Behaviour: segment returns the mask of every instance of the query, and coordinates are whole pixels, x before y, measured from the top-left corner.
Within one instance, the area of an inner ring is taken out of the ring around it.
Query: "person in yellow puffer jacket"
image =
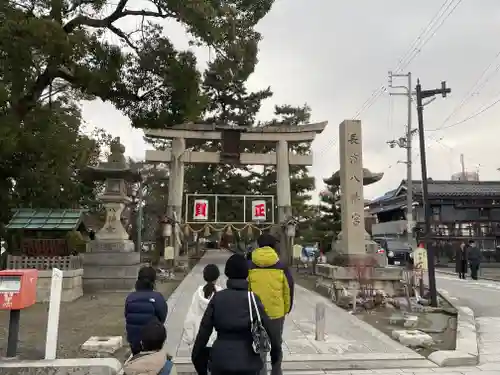
[[[260,236],[257,241],[259,247],[251,252],[249,263],[249,289],[255,293],[261,300],[265,310],[271,320],[270,329],[274,330],[273,334],[279,337],[279,342],[281,347],[284,322],[284,318],[291,310],[293,304],[294,286],[293,279],[289,270],[284,264],[282,264],[276,251],[276,239],[271,234],[265,233]],[[282,375],[281,359],[272,365],[271,375]],[[267,358],[264,352],[262,355],[264,361]]]

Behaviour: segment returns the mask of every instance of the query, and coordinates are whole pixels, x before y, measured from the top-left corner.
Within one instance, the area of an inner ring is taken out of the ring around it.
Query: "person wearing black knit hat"
[[[171,356],[163,350],[167,335],[164,324],[155,319],[151,321],[141,329],[141,348],[140,352],[134,355],[123,364],[124,375],[146,375],[150,374],[169,375],[176,375],[177,373]]]
[[[218,333],[212,348],[211,353],[210,373],[214,375],[257,375],[264,366],[261,356],[254,351],[250,320],[250,306],[254,306],[250,300],[251,293],[248,288],[248,261],[241,254],[234,254],[227,260],[224,272],[228,279],[227,288],[216,293],[211,300],[202,319],[192,351],[192,360],[195,367],[203,360],[203,350],[214,330]],[[269,332],[269,319],[259,298],[255,294],[255,309],[252,307],[252,317],[256,320],[256,313],[258,310],[263,327]],[[278,338],[272,334],[268,334],[272,349],[271,362],[275,363],[281,359],[281,349]]]
[[[199,329],[200,323],[210,301],[222,288],[216,283],[220,275],[220,271],[218,266],[214,264],[208,264],[203,271],[203,277],[206,283],[205,285],[199,287],[195,292],[184,323],[184,330],[183,341],[192,347],[196,336]],[[215,334],[212,334],[207,344],[202,351],[195,366],[196,371],[200,375],[206,375],[208,370],[211,348],[216,337]]]
[[[240,280],[241,279],[246,280],[248,277],[248,263],[246,259],[242,256],[238,254],[233,254],[227,261],[225,267],[224,273],[228,279]]]

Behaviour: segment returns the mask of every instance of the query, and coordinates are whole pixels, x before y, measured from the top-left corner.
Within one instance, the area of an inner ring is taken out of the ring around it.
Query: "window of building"
[[[484,220],[485,218],[486,220],[490,219],[491,210],[488,208],[480,208],[479,211],[479,218]]]
[[[435,221],[440,221],[441,219],[441,207],[439,206],[433,206],[432,208],[431,206],[432,214],[432,220]]]
[[[470,223],[462,223],[457,225],[460,225],[460,235],[463,237],[472,237],[473,235],[473,225]]]
[[[492,230],[491,223],[481,223],[480,226],[480,231],[481,235],[485,237],[493,235],[492,234]]]

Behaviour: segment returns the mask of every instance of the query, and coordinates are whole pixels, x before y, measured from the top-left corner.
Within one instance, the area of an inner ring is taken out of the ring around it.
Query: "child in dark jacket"
[[[156,271],[153,267],[142,267],[139,272],[135,288],[136,290],[128,295],[125,302],[125,315],[127,338],[133,355],[139,353],[141,346],[141,332],[144,327],[154,320],[164,324],[166,320],[168,308],[165,299],[161,293],[155,291]]]

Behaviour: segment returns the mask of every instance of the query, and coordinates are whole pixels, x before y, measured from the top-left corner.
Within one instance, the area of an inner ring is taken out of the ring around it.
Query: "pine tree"
[[[314,190],[315,184],[314,177],[310,176],[307,166],[295,166],[291,165],[290,170],[291,201],[292,209],[292,214],[301,221],[307,220],[313,216],[313,209],[308,203],[311,199],[310,193]],[[302,106],[280,105],[275,107],[275,118],[267,123],[261,124],[261,126],[297,126],[309,123],[311,116],[311,109],[306,103]],[[254,182],[256,193],[276,195],[277,175],[276,166],[265,166],[262,171],[252,173],[252,177]],[[310,152],[310,142],[301,142],[303,143],[290,144],[289,149],[298,154],[306,154]],[[259,145],[259,152],[276,152],[276,145],[272,143],[267,143],[263,145]]]
[[[223,53],[218,53],[214,61],[210,62],[207,70],[204,74],[202,89],[207,105],[202,121],[206,123],[249,127],[254,124],[256,116],[261,108],[261,101],[273,95],[269,87],[255,92],[248,92],[246,85],[247,80],[254,71],[257,60],[259,33],[245,33],[234,35],[233,43],[227,45],[227,50]],[[237,166],[226,164],[199,164],[189,166],[185,176],[188,193],[211,194],[251,194],[251,182],[247,176],[248,170],[246,166]],[[218,208],[218,221],[231,222],[239,222],[243,220],[244,209],[242,200],[219,199]],[[221,141],[207,141],[203,144],[193,145],[196,149],[207,151],[220,151],[222,147]]]
[[[331,250],[332,242],[336,240],[338,235],[341,230],[341,217],[339,200],[340,198],[340,186],[333,182],[333,176],[323,180],[326,185],[326,189],[320,194],[319,214],[314,220],[314,230],[316,241],[320,243],[320,248],[326,252]]]

